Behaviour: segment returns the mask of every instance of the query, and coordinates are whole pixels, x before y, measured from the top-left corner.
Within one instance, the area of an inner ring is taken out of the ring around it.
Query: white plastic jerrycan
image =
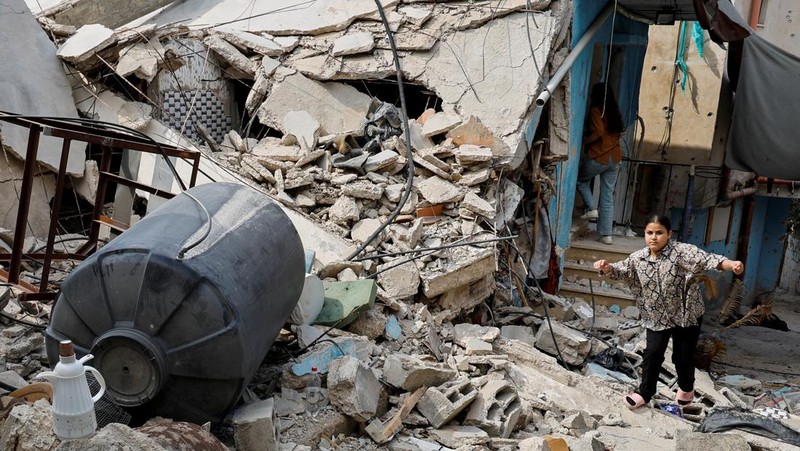
[[[106,387],[104,378],[94,367],[84,366],[84,362],[92,359],[94,355],[88,354],[77,361],[72,341],[68,340],[60,341],[59,350],[60,362],[56,364],[54,370],[41,373],[37,377],[43,378],[49,381],[53,387],[53,400],[52,409],[53,431],[60,440],[70,440],[90,437],[95,433],[97,426],[94,403],[102,397]],[[98,393],[93,397],[90,392],[85,373],[91,371],[100,386]]]

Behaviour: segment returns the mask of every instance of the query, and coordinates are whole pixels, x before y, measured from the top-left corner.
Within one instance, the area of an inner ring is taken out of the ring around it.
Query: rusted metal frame
[[[87,255],[96,249],[99,236],[99,231],[100,225],[97,221],[101,215],[108,183],[108,179],[102,174],[109,172],[111,164],[111,154],[113,149],[103,145],[101,146],[102,152],[101,161],[99,167],[100,173],[98,179],[98,183],[92,216],[92,224],[90,230],[88,241],[78,250],[78,253]]]
[[[19,284],[20,280],[19,278],[21,267],[26,228],[33,187],[34,169],[37,164],[38,145],[42,129],[37,125],[32,124],[30,127],[27,151],[23,172],[23,176],[20,193],[20,201],[18,207],[16,225],[12,250],[12,256],[9,269],[8,282],[12,284]]]
[[[20,301],[48,301],[56,299],[57,293],[55,292],[37,292],[35,293],[21,293],[19,296]]]
[[[29,283],[25,281],[20,281],[15,284],[15,288],[17,288],[24,292],[36,292],[36,287]],[[1,268],[0,269],[0,279],[10,283],[10,274]]]
[[[58,174],[56,182],[56,190],[51,210],[51,217],[48,235],[39,288],[39,292],[46,292],[49,280],[49,273],[53,255],[53,251],[55,238],[65,181],[66,181],[66,168],[69,156],[71,140],[65,139],[62,144],[61,155]]]
[[[200,161],[201,156],[199,152],[195,152],[195,154],[192,159],[192,171],[189,184],[189,188],[193,187],[195,186],[198,174]]]
[[[129,139],[114,138],[95,134],[87,134],[68,130],[52,128],[48,130],[48,134],[52,136],[68,139],[79,140],[86,142],[115,148],[135,150],[150,153],[159,154],[166,153],[167,155],[182,158],[193,158],[198,152],[187,150],[182,150],[172,146],[166,145],[157,145],[150,143],[145,143]]]
[[[175,196],[175,194],[149,185],[143,184],[109,172],[101,171],[99,176],[104,177],[113,182],[126,186],[142,190],[154,195],[168,199],[170,199]]]
[[[52,252],[52,259],[59,259],[64,260],[71,259],[80,260],[85,259],[86,256],[78,254],[72,253],[60,253]],[[32,253],[23,253],[23,258],[31,260],[42,260],[46,257],[46,253],[40,252],[36,252]],[[0,253],[0,261],[9,261],[12,254],[8,253]]]

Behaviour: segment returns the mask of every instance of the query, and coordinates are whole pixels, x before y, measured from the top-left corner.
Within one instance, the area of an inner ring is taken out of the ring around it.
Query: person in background
[[[656,392],[658,377],[670,337],[673,345],[672,360],[676,369],[679,387],[676,396],[677,403],[683,405],[693,402],[695,375],[695,350],[699,336],[702,318],[705,309],[702,295],[694,277],[707,270],[715,269],[732,271],[737,276],[745,271],[742,262],[728,259],[724,256],[706,252],[691,244],[671,241],[671,224],[669,218],[659,215],[653,215],[648,218],[645,229],[645,248],[635,252],[625,259],[613,264],[603,259],[596,261],[594,267],[600,275],[628,282],[640,310],[642,324],[646,331],[646,347],[643,358],[641,383],[636,391],[624,397],[624,404],[632,410],[649,402]]]
[[[604,83],[599,83],[592,86],[588,119],[588,134],[584,137],[585,155],[580,165],[577,183],[577,188],[584,202],[586,212],[580,217],[586,219],[598,219],[597,226],[598,240],[606,244],[613,244],[612,233],[614,210],[614,201],[613,196],[622,157],[620,139],[624,129],[622,118],[613,91]],[[592,195],[590,184],[596,176],[600,176],[599,208]]]

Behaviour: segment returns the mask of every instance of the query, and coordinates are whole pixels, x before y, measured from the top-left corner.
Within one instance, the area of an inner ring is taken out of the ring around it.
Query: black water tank
[[[49,362],[57,362],[59,340],[71,339],[80,355],[90,352],[96,357],[91,364],[106,378],[107,392],[116,403],[142,415],[157,415],[194,422],[220,421],[236,403],[298,301],[304,281],[304,252],[298,233],[281,208],[263,194],[243,185],[216,183],[195,187],[173,198],[83,262],[64,281],[46,333]],[[208,217],[212,224],[208,233]]]

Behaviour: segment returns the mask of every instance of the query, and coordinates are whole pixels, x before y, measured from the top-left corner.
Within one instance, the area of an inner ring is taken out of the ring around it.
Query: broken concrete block
[[[478,392],[468,379],[462,379],[448,382],[438,387],[430,387],[422,397],[417,405],[417,409],[422,413],[434,428],[439,428],[449,422],[468,406],[475,398]]]
[[[383,424],[378,418],[370,423],[365,429],[372,439],[379,444],[385,443],[393,438],[403,427],[403,421],[415,406],[425,391],[425,387],[421,387],[405,398],[400,407],[395,413],[390,420]]]
[[[73,186],[76,193],[93,205],[95,201],[99,179],[99,170],[97,162],[94,160],[86,160],[84,172],[84,177],[77,179],[73,179]]]
[[[420,284],[420,278],[419,271],[416,265],[413,261],[396,266],[405,257],[400,257],[377,267],[379,273],[377,277],[378,283],[385,292],[385,296],[394,300],[401,300],[416,295]],[[385,268],[391,268],[384,271]]]
[[[443,170],[436,165],[427,160],[422,156],[416,153],[413,157],[416,166],[426,169],[431,172],[437,176],[442,178],[446,180],[452,180],[452,176],[447,172]]]
[[[88,60],[94,56],[100,51],[112,45],[116,42],[116,36],[113,30],[99,24],[85,25],[78,29],[76,33],[66,40],[57,51],[57,56],[68,62],[75,64]]]
[[[534,346],[536,340],[533,328],[528,326],[505,325],[501,329],[501,335],[507,338],[521,341],[530,345],[530,346]]]
[[[329,370],[327,386],[331,404],[341,412],[361,421],[368,421],[376,414],[382,386],[371,369],[367,367],[351,356],[346,356],[333,361]]]
[[[295,136],[301,148],[308,152],[312,150],[316,147],[320,131],[320,125],[307,111],[288,111],[283,119],[283,130],[287,133]]]
[[[591,348],[591,341],[582,333],[567,327],[557,321],[551,321],[553,334],[546,321],[540,326],[536,336],[535,348],[552,355],[557,356],[558,352],[552,337],[554,335],[557,342],[558,349],[566,363],[573,365],[578,365],[583,363]]]
[[[485,326],[481,326],[477,324],[465,323],[459,323],[454,326],[453,333],[453,342],[458,344],[463,347],[469,339],[476,338],[488,342],[492,342],[500,336],[500,331],[497,327]]]
[[[354,33],[349,33],[335,40],[333,46],[332,52],[333,56],[339,56],[357,54],[371,51],[375,46],[373,34],[370,32],[352,32]]]
[[[59,442],[52,429],[52,418],[51,407],[47,400],[41,399],[32,404],[22,403],[13,407],[0,428],[0,449],[7,450],[40,449],[54,449]],[[23,448],[19,444],[35,444],[35,447]]]
[[[236,47],[215,34],[206,37],[203,42],[223,60],[233,67],[251,76],[255,75],[257,63],[250,59],[239,51]]]
[[[15,371],[7,370],[0,373],[0,382],[8,386],[19,388],[26,386],[29,383]]]
[[[494,219],[495,226],[498,230],[503,228],[509,222],[515,218],[516,211],[524,195],[524,191],[521,187],[504,178],[499,202],[496,206],[497,213]]]
[[[461,203],[462,207],[470,211],[487,218],[493,218],[495,215],[495,210],[490,203],[471,192],[468,192]]]
[[[354,224],[351,230],[351,234],[350,235],[352,240],[361,243],[366,242],[369,237],[381,227],[382,223],[379,219],[366,218]],[[381,236],[379,235],[375,238],[380,242]]]
[[[297,162],[306,156],[307,152],[298,146],[288,146],[280,144],[280,139],[272,137],[265,137],[259,141],[257,145],[251,149],[252,155],[271,159],[283,162],[286,161]]]
[[[373,340],[384,335],[388,319],[379,308],[373,308],[360,314],[354,322],[349,325],[348,331],[352,333],[366,337]]]
[[[462,121],[459,115],[454,113],[437,112],[427,119],[422,127],[422,135],[427,138],[444,133],[458,126]]]
[[[294,74],[275,84],[267,98],[258,111],[258,116],[261,123],[275,128],[281,128],[283,118],[288,111],[305,110],[322,125],[322,135],[329,134],[345,134],[359,130],[372,101],[370,97],[343,83],[325,83],[312,80],[300,74]]]
[[[239,30],[231,30],[227,31],[221,31],[217,33],[226,41],[243,50],[250,50],[259,54],[272,57],[280,56],[284,51],[283,47],[278,44],[272,39],[259,35],[245,31]]]
[[[453,449],[444,447],[437,443],[424,440],[412,436],[402,435],[398,435],[390,442],[385,446],[391,451],[454,451]]]
[[[314,177],[309,173],[301,170],[293,169],[287,172],[284,179],[284,189],[289,191],[304,187],[308,187],[314,184]]]
[[[369,172],[377,172],[392,166],[397,162],[400,156],[397,152],[390,150],[385,150],[369,157],[368,157],[364,165],[364,169]]]
[[[700,432],[694,432],[690,430],[678,430],[675,442],[675,451],[698,451],[702,450],[707,451],[747,451],[752,449],[747,440],[744,436],[736,434],[711,434]]]
[[[153,81],[158,72],[159,63],[164,57],[165,50],[158,40],[154,39],[143,43],[138,43],[120,50],[119,57],[115,70],[122,78],[132,74],[138,78],[149,83]]]
[[[439,386],[455,377],[456,371],[449,367],[443,364],[424,361],[414,356],[398,353],[388,355],[384,364],[384,380],[394,387],[409,391],[413,391],[421,387],[434,387]]]
[[[155,451],[166,451],[169,449],[178,449],[178,447],[160,445],[158,440],[122,424],[116,423],[112,423],[99,430],[97,434],[88,439],[73,440],[62,442],[57,449],[61,451],[103,451],[113,449],[145,449]],[[219,443],[218,442],[211,446],[202,447],[202,449],[219,450]],[[203,444],[195,443],[195,445],[207,445]],[[35,448],[38,449],[50,449],[48,448]]]
[[[331,221],[341,225],[346,226],[351,222],[359,220],[360,216],[360,210],[354,198],[347,196],[340,196],[329,210],[329,216]]]
[[[489,435],[484,431],[474,426],[446,426],[442,428],[430,430],[430,435],[440,443],[445,446],[453,448],[458,448],[464,446],[486,445],[490,440]]]
[[[455,152],[456,160],[459,165],[467,166],[481,163],[491,161],[492,157],[492,153],[490,148],[467,144],[459,146]]]
[[[325,288],[325,301],[322,309],[314,324],[343,327],[355,320],[359,312],[367,310],[373,306],[376,294],[377,286],[373,279],[363,279],[349,282],[324,282]]]
[[[473,171],[469,171],[462,175],[462,176],[458,183],[465,186],[474,186],[483,183],[488,180],[492,172],[491,168],[484,168],[479,170]]]
[[[581,436],[590,430],[596,429],[598,426],[598,421],[587,412],[583,411],[573,411],[566,414],[564,419],[560,424],[570,430],[570,434],[577,437]]]
[[[409,121],[409,128],[411,147],[414,151],[415,150],[419,151],[430,148],[435,146],[433,142],[430,138],[423,136],[422,130],[422,126],[413,119]]]
[[[447,261],[443,267],[434,269],[425,269],[419,273],[423,284],[423,291],[426,297],[432,298],[453,289],[453,287],[460,287],[482,279],[487,276],[494,273],[495,265],[495,253],[493,249],[477,249],[466,247],[460,247],[445,250]]]
[[[466,342],[464,346],[465,350],[465,354],[470,356],[481,355],[489,355],[493,354],[493,349],[491,343],[486,342],[482,340],[475,338],[471,338],[466,340]]]
[[[438,300],[438,304],[441,308],[455,312],[463,310],[468,311],[481,303],[493,293],[495,288],[495,282],[492,274],[473,282],[450,290],[441,295]]]
[[[376,200],[380,199],[383,194],[383,188],[380,186],[365,180],[361,180],[342,186],[342,194],[356,198]]]
[[[281,435],[285,437],[291,437],[291,441],[299,446],[294,447],[294,451],[308,450],[309,451],[326,449],[320,446],[321,438],[330,437],[337,437],[341,434],[348,436],[352,435],[357,428],[357,423],[349,417],[331,408],[320,410],[312,421],[297,421],[281,431]]]
[[[265,400],[245,405],[237,409],[234,413],[232,423],[234,430],[234,439],[237,449],[252,449],[277,450],[279,442],[279,426],[274,406],[274,399],[270,398]]]
[[[467,414],[464,424],[477,426],[494,436],[508,438],[516,426],[522,412],[522,406],[517,394],[508,382],[504,380],[489,380],[479,391]]]
[[[442,204],[460,201],[465,196],[460,188],[437,176],[433,176],[419,182],[416,186],[423,197],[432,204]]]

